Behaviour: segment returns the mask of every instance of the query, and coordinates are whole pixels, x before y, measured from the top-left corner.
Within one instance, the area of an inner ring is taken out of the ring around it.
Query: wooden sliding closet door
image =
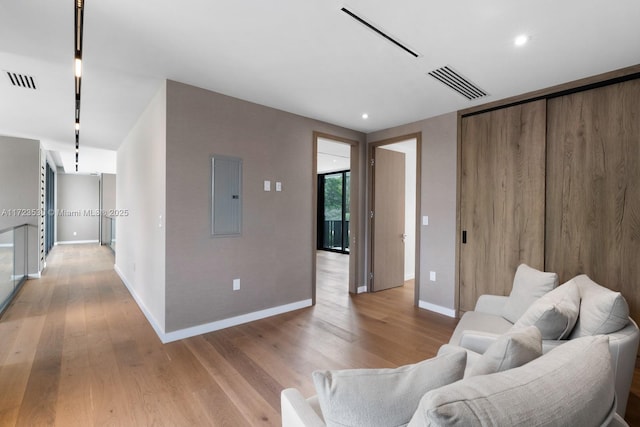
[[[461,160],[460,229],[466,236],[466,243],[460,242],[459,285],[459,308],[463,311],[472,310],[479,296],[485,293],[506,295],[510,292],[516,268],[522,261],[536,268],[543,268],[544,256],[545,184],[545,140],[546,100],[541,100],[461,118]]]
[[[595,281],[609,288],[620,291],[629,303],[633,317],[640,320],[640,79],[555,98],[548,101],[548,135],[546,241],[546,265],[549,270],[558,272],[561,283],[580,273],[586,273]]]

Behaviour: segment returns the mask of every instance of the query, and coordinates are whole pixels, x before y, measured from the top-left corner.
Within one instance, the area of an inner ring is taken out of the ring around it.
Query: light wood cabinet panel
[[[509,295],[517,266],[522,262],[542,270],[544,263],[545,178],[545,144],[546,100],[541,100],[461,118],[460,231],[466,231],[466,243],[460,243],[459,260],[459,308],[463,311],[472,310],[479,296],[486,293],[504,295]]]
[[[555,98],[548,100],[546,245],[545,254],[547,270],[558,272],[561,283],[578,274],[585,273],[602,285],[621,292],[629,303],[633,318],[640,320],[640,195],[640,79],[625,82]]]

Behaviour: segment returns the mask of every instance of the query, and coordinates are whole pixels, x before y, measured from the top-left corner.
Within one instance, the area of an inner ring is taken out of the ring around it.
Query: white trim
[[[309,307],[313,304],[311,299],[300,301],[245,314],[183,329],[166,333],[161,338],[163,343],[171,342],[199,335],[258,320],[285,313],[303,308]]]
[[[28,279],[40,279],[41,277],[41,272],[37,272],[39,273],[35,273],[29,274],[27,275]]]
[[[75,241],[59,241],[55,242],[55,245],[77,244],[95,244],[99,243],[99,240],[79,240]]]
[[[0,248],[10,248],[14,247],[14,244],[10,243],[2,243],[4,244],[0,244]]]
[[[135,292],[133,288],[117,265],[114,265],[114,269],[121,279],[129,291],[158,336],[163,343],[167,343],[191,337],[250,322],[312,306],[312,300],[308,299],[237,316],[166,333],[153,316]]]
[[[437,305],[421,300],[419,300],[419,308],[425,309],[431,311],[450,317],[455,318],[456,316],[456,310],[448,308]]]
[[[160,339],[164,343],[163,335],[165,335],[163,327],[159,324],[155,318],[147,308],[143,301],[139,297],[130,283],[126,278],[120,268],[114,263],[114,269],[124,284],[151,325]]]
[[[405,274],[404,279],[405,282],[410,280],[414,280],[415,279],[415,275],[414,272],[409,272],[411,273]]]
[[[367,291],[367,289],[366,285],[364,285],[357,288],[357,294],[364,293],[368,292]]]

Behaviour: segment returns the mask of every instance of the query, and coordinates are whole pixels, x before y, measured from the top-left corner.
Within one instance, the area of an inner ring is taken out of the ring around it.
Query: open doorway
[[[356,279],[356,249],[353,244],[357,227],[357,207],[358,201],[357,190],[358,142],[318,133],[314,133],[314,176],[316,183],[313,196],[316,208],[314,218],[314,271],[313,300],[331,295],[346,295],[357,292]]]
[[[419,299],[417,287],[419,272],[416,267],[419,256],[419,228],[417,224],[419,200],[420,166],[418,159],[420,134],[382,141],[372,144],[370,152],[371,175],[370,204],[372,213],[370,221],[371,244],[370,259],[370,290],[375,292],[397,287],[408,287],[413,294],[415,305]]]

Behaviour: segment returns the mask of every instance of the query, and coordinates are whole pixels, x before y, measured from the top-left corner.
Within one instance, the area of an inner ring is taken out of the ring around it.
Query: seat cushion
[[[421,399],[418,409],[409,423],[409,427],[446,425],[451,426],[542,426],[555,425],[578,426],[597,426],[606,420],[615,404],[614,376],[608,342],[608,337],[600,335],[572,340],[521,367],[489,375],[471,377],[429,392]]]
[[[459,345],[463,332],[471,330],[476,331],[487,332],[500,335],[506,333],[512,328],[513,324],[501,316],[479,312],[471,311],[463,314],[450,339],[449,343],[455,345]]]
[[[355,369],[331,371],[314,371],[313,378],[323,417],[327,426],[360,426],[381,427],[406,425],[417,408],[420,398],[428,391],[456,381],[462,378],[466,364],[467,353],[463,349],[459,351],[429,359],[415,364],[393,369]]]
[[[484,353],[473,363],[465,374],[465,378],[478,375],[485,375],[503,371],[521,366],[533,360],[542,355],[542,337],[540,332],[536,326],[529,326],[512,331],[500,336],[494,343],[490,345]]]
[[[581,297],[580,314],[575,326],[570,336],[572,338],[600,334],[607,334],[615,332],[625,327],[629,321],[629,310],[627,302],[619,292],[615,292],[598,284],[590,279],[587,275],[580,275],[570,280],[577,285]]]
[[[540,271],[522,263],[517,269],[514,278],[511,293],[502,310],[502,316],[514,324],[536,300],[555,288],[558,284],[558,277],[556,273],[546,272]]]
[[[543,296],[533,303],[514,325],[514,329],[534,325],[540,330],[543,339],[550,340],[566,339],[569,335],[574,327],[580,310],[580,294],[577,286],[574,281],[570,281],[565,284],[558,287]]]

